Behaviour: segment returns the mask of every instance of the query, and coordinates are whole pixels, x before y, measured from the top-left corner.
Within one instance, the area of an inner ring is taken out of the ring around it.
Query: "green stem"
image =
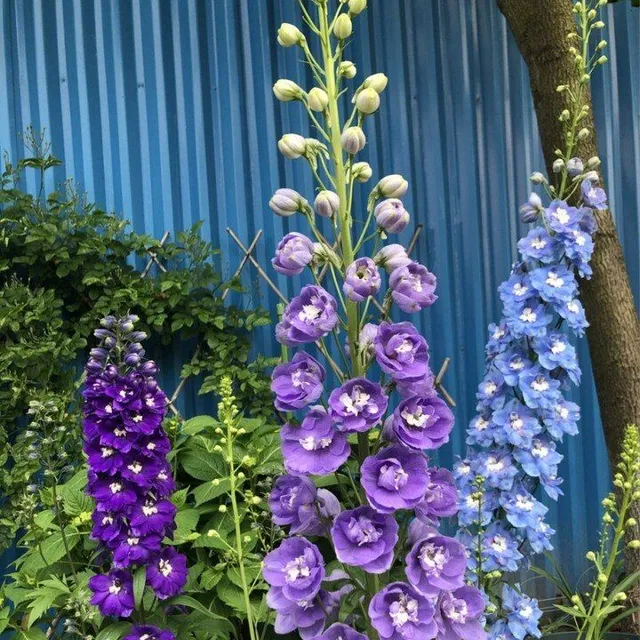
[[[244,554],[242,542],[242,534],[240,526],[240,515],[237,502],[236,493],[237,489],[233,447],[233,435],[232,433],[233,421],[230,416],[225,420],[227,428],[227,450],[229,470],[230,490],[230,494],[235,530],[236,553],[238,562],[238,566],[242,588],[247,617],[247,624],[249,628],[250,640],[258,640],[257,631],[254,624],[250,598],[250,592],[246,576],[244,564]]]
[[[320,39],[322,45],[325,85],[329,100],[326,118],[329,131],[330,143],[334,164],[334,182],[340,205],[338,214],[339,226],[339,241],[343,262],[343,270],[353,262],[355,257],[351,230],[352,219],[346,181],[345,161],[341,141],[341,122],[338,101],[339,90],[336,79],[335,59],[331,50],[330,29],[327,0],[322,0],[318,5]],[[347,330],[354,378],[361,375],[357,349],[359,329],[358,309],[357,304],[351,301],[346,301],[347,323]],[[369,454],[369,445],[367,433],[358,433],[358,457],[360,465]],[[367,600],[371,599],[378,589],[377,580],[373,575],[367,573]],[[378,640],[378,636],[365,615],[370,640]]]

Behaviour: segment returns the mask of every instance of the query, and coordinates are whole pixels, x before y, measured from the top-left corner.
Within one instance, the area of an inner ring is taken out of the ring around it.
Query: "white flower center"
[[[578,304],[574,301],[570,301],[566,306],[569,312],[573,314],[577,314],[579,312],[579,308]]]
[[[291,561],[286,564],[284,569],[286,582],[293,582],[299,578],[306,578],[310,576],[310,568],[308,567],[304,556],[300,556]]]
[[[122,486],[120,483],[114,482],[109,485],[112,494],[116,494],[120,492],[122,490]]]
[[[344,393],[340,396],[340,401],[343,405],[347,413],[354,415],[359,415],[369,402],[371,396],[358,387],[356,387],[352,390],[352,394]],[[374,410],[378,407],[372,406]]]
[[[548,275],[546,280],[546,284],[554,288],[559,288],[563,286],[564,280],[558,276],[555,272],[551,271]]]
[[[312,451],[325,448],[329,446],[332,442],[332,438],[328,437],[316,439],[316,438],[312,436],[308,436],[308,437],[300,439],[299,440],[300,445],[307,451]]]
[[[569,410],[565,407],[561,405],[557,405],[555,408],[556,413],[561,419],[566,420],[569,416]]]
[[[566,209],[565,209],[561,207],[557,209],[556,210],[554,214],[555,218],[562,224],[566,224],[570,221],[570,217]]]
[[[505,537],[501,535],[495,535],[491,543],[491,547],[498,553],[504,553],[507,549],[507,542]]]
[[[142,421],[143,420],[143,416],[139,414],[135,414],[132,418],[133,422],[138,423]]]
[[[487,429],[489,425],[489,421],[481,417],[478,417],[476,421],[475,427],[477,431],[483,431]]]
[[[393,626],[397,628],[404,626],[408,622],[418,622],[418,601],[403,594],[402,594],[397,602],[390,607],[389,614],[392,620]]]
[[[531,452],[533,457],[538,458],[543,458],[547,456],[549,452],[549,448],[540,441],[536,440],[533,445]]]
[[[171,575],[173,570],[172,566],[168,560],[161,559],[158,564],[158,568],[160,572],[165,578]]]
[[[541,393],[548,390],[550,385],[548,381],[543,376],[539,376],[534,379],[531,384],[531,388],[537,392]]]
[[[536,250],[541,250],[545,248],[547,244],[547,243],[544,239],[540,238],[534,238],[531,242],[531,246]]]
[[[139,544],[139,538],[133,537],[131,537],[127,539],[127,544],[130,546],[135,546]]]
[[[413,414],[407,410],[401,412],[401,416],[406,423],[412,427],[423,428],[425,424],[429,418],[429,414],[423,414],[421,406],[420,408],[419,406]]]
[[[420,554],[420,559],[423,566],[432,574],[438,576],[442,571],[448,558],[448,554],[442,547],[438,547],[429,542],[422,546]]]
[[[302,309],[298,315],[299,319],[306,323],[310,323],[316,320],[321,314],[321,310],[313,304],[303,305]]]
[[[523,322],[532,323],[536,321],[537,315],[533,309],[526,307],[520,316],[520,320]]]
[[[533,509],[533,502],[527,495],[517,494],[515,502],[516,508],[522,511],[529,512]]]
[[[113,455],[114,451],[113,449],[105,447],[102,447],[101,452],[101,457],[103,458],[107,458]]]
[[[493,381],[489,381],[485,383],[484,388],[485,395],[490,396],[495,394],[498,388],[497,384]]]
[[[531,606],[527,604],[525,604],[520,608],[519,613],[520,617],[525,618],[523,619],[528,619],[532,616],[533,610]]]
[[[515,296],[520,297],[524,296],[528,290],[528,287],[524,285],[521,283],[516,283],[513,288],[512,291]]]
[[[403,341],[395,350],[398,354],[411,352],[413,349],[413,344],[408,340],[403,340]]]
[[[113,595],[118,595],[122,589],[121,584],[117,581],[113,581],[109,587],[109,593]]]
[[[153,505],[145,505],[142,507],[142,511],[145,516],[145,517],[149,517],[158,513],[158,509],[157,506]]]
[[[567,346],[565,342],[561,341],[556,341],[551,345],[551,349],[552,353],[557,354],[563,353],[566,350]]]
[[[486,464],[486,469],[491,472],[494,473],[498,472],[504,469],[505,465],[504,461],[493,456],[488,456]]]
[[[143,470],[143,465],[138,462],[134,462],[136,463],[133,463],[127,467],[131,472],[137,475],[138,474]]]

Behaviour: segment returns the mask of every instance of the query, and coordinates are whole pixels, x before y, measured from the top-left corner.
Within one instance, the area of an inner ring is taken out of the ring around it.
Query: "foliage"
[[[63,408],[73,396],[76,376],[74,365],[85,355],[87,339],[101,317],[133,312],[141,318],[141,326],[151,337],[157,348],[180,344],[184,350],[200,347],[196,356],[183,364],[181,375],[186,378],[201,376],[201,393],[215,390],[224,374],[233,376],[239,399],[255,414],[270,415],[268,382],[262,372],[270,362],[261,356],[249,363],[251,329],[269,322],[266,313],[225,306],[219,295],[224,284],[211,261],[212,247],[199,236],[199,225],[177,235],[176,241],[162,244],[156,239],[130,231],[127,222],[86,202],[70,181],[44,198],[45,174],[60,162],[51,156],[48,145],[31,132],[26,141],[33,156],[13,165],[6,161],[0,187],[0,402],[0,491],[3,497],[0,513],[0,549],[9,545],[22,522],[21,506],[27,486],[38,481],[41,458],[37,453],[43,434],[35,430],[30,439],[18,434],[23,429],[30,400],[50,401]],[[69,452],[68,460],[56,459],[58,472],[78,461],[79,421],[72,408],[66,431],[55,442]],[[150,250],[167,269],[142,278],[134,263],[145,264]],[[40,177],[40,194],[32,195],[21,190],[21,179],[26,171],[37,171]],[[24,456],[25,447],[34,447],[28,455]],[[230,284],[238,291],[237,281]]]
[[[600,535],[600,548],[596,551],[589,551],[586,555],[587,560],[593,565],[588,593],[573,593],[566,580],[558,570],[553,576],[539,569],[535,571],[551,580],[566,598],[566,604],[559,604],[555,606],[564,616],[553,625],[554,630],[562,625],[577,632],[576,640],[597,640],[628,617],[638,612],[640,608],[626,606],[627,594],[640,580],[640,571],[626,576],[621,572],[622,566],[623,544],[627,533],[634,530],[637,524],[631,516],[633,506],[640,501],[640,435],[636,425],[627,427],[620,457],[614,479],[618,493],[612,493],[603,500],[604,513]],[[640,540],[631,540],[627,543],[631,549],[640,549]]]
[[[236,521],[241,538],[245,581],[250,581],[252,610],[256,622],[268,622],[268,613],[263,598],[265,587],[260,575],[261,560],[282,533],[269,522],[264,497],[280,467],[277,431],[261,417],[248,418],[236,414],[232,426],[209,416],[198,416],[185,421],[166,419],[164,425],[173,443],[172,463],[180,489],[174,494],[173,501],[178,508],[174,538],[164,543],[173,545],[189,559],[189,578],[184,594],[165,601],[172,612],[166,623],[152,595],[147,592],[141,600],[147,623],[170,627],[180,640],[242,639],[246,610],[238,562]],[[0,609],[0,629],[18,629],[27,640],[45,638],[41,629],[49,629],[50,638],[82,638],[86,640],[119,640],[129,631],[130,623],[103,619],[89,602],[91,596],[87,583],[100,564],[94,541],[89,538],[93,501],[85,492],[87,481],[86,468],[79,469],[66,483],[57,485],[57,471],[47,468],[44,483],[31,498],[31,508],[25,533],[19,543],[22,554],[2,588],[4,607]],[[230,428],[234,429],[232,466],[220,443]],[[236,487],[236,508],[231,507],[229,472],[232,467],[239,483]],[[58,428],[57,413],[53,410],[47,433]]]

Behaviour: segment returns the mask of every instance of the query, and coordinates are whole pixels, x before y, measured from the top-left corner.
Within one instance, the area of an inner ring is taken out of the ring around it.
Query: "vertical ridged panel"
[[[54,153],[66,162],[50,177],[49,189],[71,175],[91,199],[131,220],[134,228],[159,237],[166,230],[179,231],[202,219],[204,235],[222,250],[220,265],[227,274],[241,257],[224,230],[231,225],[247,243],[259,228],[265,232],[257,254],[265,266],[284,232],[302,228],[299,220],[274,218],[266,205],[275,187],[289,185],[311,197],[312,180],[303,165],[282,160],[274,142],[285,131],[311,135],[300,107],[275,103],[270,86],[278,77],[288,77],[308,88],[313,83],[309,71],[297,63],[299,53],[276,47],[274,33],[281,21],[298,21],[294,0],[187,0],[4,0],[0,5],[0,145],[14,161],[24,154],[20,134],[29,125],[47,129]],[[412,183],[406,205],[424,229],[416,255],[438,274],[440,301],[417,320],[430,339],[435,364],[450,355],[453,360],[446,382],[457,401],[458,428],[440,460],[448,465],[464,447],[464,430],[473,413],[475,388],[482,375],[486,325],[499,317],[498,284],[507,276],[521,229],[516,217],[517,206],[529,194],[528,174],[543,165],[525,67],[500,13],[491,1],[409,0],[399,2],[372,1],[364,18],[356,21],[357,36],[349,53],[362,75],[383,70],[391,77],[378,118],[367,129],[369,144],[363,155],[374,166],[374,179],[392,171],[403,173]],[[606,178],[636,296],[640,291],[640,12],[621,2],[608,9],[609,64],[596,74],[593,94]],[[599,500],[608,489],[608,467],[585,342],[580,349],[585,376],[578,398],[583,408],[582,434],[564,445],[565,498],[551,512],[560,535],[555,539],[564,568],[575,577],[582,573],[582,550],[595,543],[599,519]],[[248,268],[243,277],[251,297],[231,296],[236,304],[262,304],[274,312],[277,299]],[[268,327],[258,334],[259,349],[269,355],[279,351]],[[296,284],[268,269],[280,287],[291,297]],[[365,190],[355,198],[360,212],[365,208]],[[35,189],[35,176],[27,175],[26,188]]]

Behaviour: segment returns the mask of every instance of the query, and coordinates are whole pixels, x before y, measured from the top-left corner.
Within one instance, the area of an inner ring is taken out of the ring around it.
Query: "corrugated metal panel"
[[[224,269],[231,270],[240,256],[224,230],[229,224],[246,240],[260,227],[266,233],[257,253],[266,265],[279,238],[298,223],[273,217],[265,206],[274,188],[286,184],[310,195],[311,179],[301,163],[283,162],[274,142],[285,131],[305,132],[306,123],[299,108],[277,104],[270,93],[273,80],[287,76],[308,87],[312,81],[292,51],[276,47],[274,35],[280,22],[298,20],[294,0],[4,0],[0,7],[0,144],[14,160],[23,154],[20,134],[28,124],[47,129],[55,153],[64,160],[48,187],[72,175],[92,199],[130,219],[135,229],[159,236],[166,230],[177,231],[204,219],[203,231],[222,252]],[[464,431],[473,410],[475,388],[482,374],[486,325],[500,314],[496,287],[507,275],[520,230],[516,218],[517,205],[528,195],[527,175],[542,164],[525,66],[497,8],[488,0],[453,2],[449,0],[371,0],[350,54],[362,74],[385,70],[391,79],[365,153],[378,177],[389,172],[402,172],[412,183],[407,205],[425,229],[416,252],[440,277],[440,302],[419,320],[431,341],[435,362],[454,357],[447,384],[458,401],[458,430],[441,460],[448,465],[463,447]],[[608,183],[636,294],[640,291],[639,193],[636,182],[640,173],[640,12],[620,2],[607,10],[611,63],[596,75],[594,99]],[[554,512],[559,552],[568,571],[579,576],[583,549],[595,543],[600,499],[608,487],[607,465],[592,378],[587,374],[579,396],[584,415],[581,435],[565,447],[566,496]],[[254,296],[273,311],[277,299],[247,271],[245,279]],[[267,328],[258,342],[270,354],[278,349]],[[291,296],[295,283],[275,277],[282,289]],[[581,349],[584,368],[589,372],[585,345]]]

